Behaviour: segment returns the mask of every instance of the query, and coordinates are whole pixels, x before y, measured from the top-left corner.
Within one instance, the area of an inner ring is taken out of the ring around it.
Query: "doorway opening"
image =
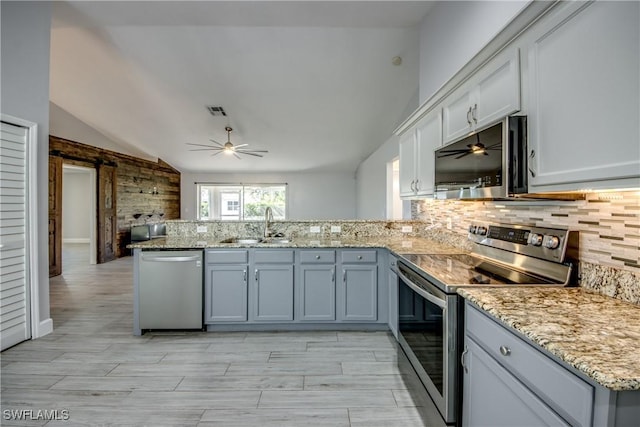
[[[400,185],[399,162],[399,158],[396,158],[387,163],[387,201],[386,205],[387,209],[387,219],[391,219],[396,220],[403,219],[403,202],[400,196]]]
[[[71,264],[96,264],[97,260],[96,221],[97,216],[96,189],[96,169],[72,165],[63,164],[62,207],[62,269]]]

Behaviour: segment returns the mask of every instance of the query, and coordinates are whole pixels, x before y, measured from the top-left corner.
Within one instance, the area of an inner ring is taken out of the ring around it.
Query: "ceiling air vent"
[[[227,116],[226,112],[222,106],[206,106],[207,109],[213,117],[222,117]]]

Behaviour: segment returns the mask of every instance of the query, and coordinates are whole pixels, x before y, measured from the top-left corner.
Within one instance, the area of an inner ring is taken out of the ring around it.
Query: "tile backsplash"
[[[469,224],[474,221],[482,221],[566,228],[580,232],[580,261],[613,267],[624,270],[640,273],[640,191],[627,191],[612,193],[588,193],[586,200],[567,202],[504,202],[424,200],[412,201],[412,218],[443,227],[450,221],[454,232],[466,235]]]
[[[435,227],[445,228],[449,223],[453,232],[465,236],[470,222],[479,221],[566,228],[578,231],[580,235],[580,287],[636,304],[640,305],[640,192],[636,191],[614,192],[589,193],[585,200],[569,202],[500,202],[424,200],[412,201],[412,219],[426,222]]]

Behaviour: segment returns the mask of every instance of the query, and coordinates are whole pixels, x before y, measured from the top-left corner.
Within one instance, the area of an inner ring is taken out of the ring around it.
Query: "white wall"
[[[421,23],[420,33],[420,105],[428,99],[443,85],[452,77],[496,35],[506,26],[529,1],[439,1],[431,8]]]
[[[230,183],[288,183],[289,220],[334,219],[356,219],[356,183],[354,175],[350,173],[337,172],[335,173],[275,173],[253,174],[242,173],[238,174],[203,174],[183,173],[181,177],[181,219],[195,219],[197,198],[195,182]]]
[[[471,1],[437,2],[429,11],[422,21],[420,28],[420,67],[419,96],[414,107],[404,114],[403,120],[429,98],[483,48],[530,1]],[[370,156],[359,165],[356,175],[357,181],[357,218],[362,219],[386,219],[387,177],[387,164],[399,155],[397,137],[391,137]],[[405,201],[403,211],[404,218],[408,216],[409,204]]]
[[[37,168],[38,233],[39,281],[39,315],[41,323],[49,321],[48,236],[48,146],[49,124],[49,68],[50,46],[51,2],[15,2],[1,1],[0,6],[1,17],[0,32],[1,75],[0,80],[1,93],[0,102],[2,113],[37,123],[38,127],[38,156],[37,165],[31,165]]]
[[[387,207],[387,164],[399,155],[398,137],[393,136],[388,140],[377,150],[363,162],[359,166],[356,173],[357,187],[357,219],[386,219]]]
[[[91,183],[89,171],[83,172],[73,170],[63,169],[62,222],[62,234],[63,242],[90,243],[90,221],[93,214],[91,207]]]
[[[120,144],[110,139],[92,127],[88,125],[54,103],[50,101],[49,131],[50,135],[69,140],[78,142],[100,148],[156,162],[157,158],[150,155],[132,146]]]

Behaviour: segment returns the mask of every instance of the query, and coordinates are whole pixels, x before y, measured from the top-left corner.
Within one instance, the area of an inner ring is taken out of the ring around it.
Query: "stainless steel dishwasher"
[[[139,326],[140,330],[157,329],[201,329],[203,325],[203,272],[202,265],[203,255],[202,251],[175,251],[142,251],[138,258],[138,304]]]

